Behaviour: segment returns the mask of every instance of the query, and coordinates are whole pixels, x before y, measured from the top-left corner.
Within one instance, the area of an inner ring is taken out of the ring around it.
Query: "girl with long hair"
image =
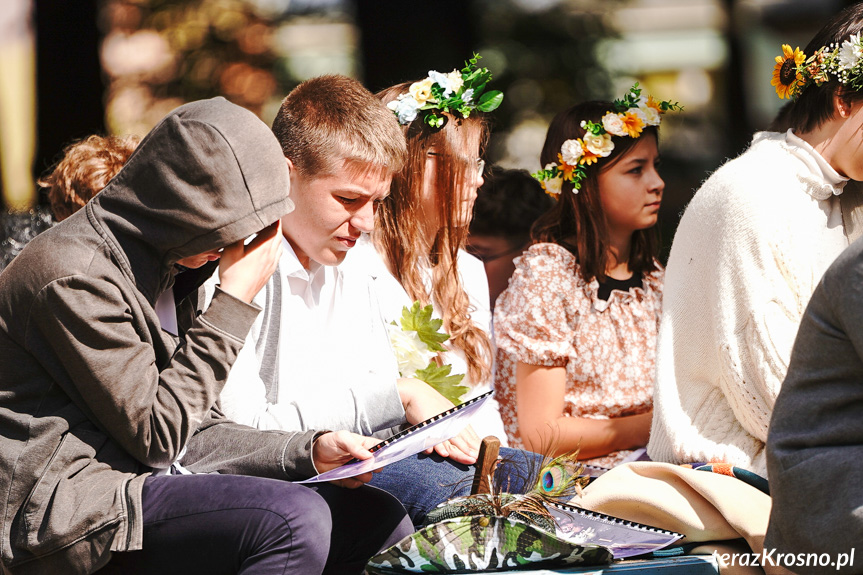
[[[633,455],[631,450],[646,446],[650,428],[655,345],[660,313],[663,270],[656,259],[657,242],[654,230],[665,184],[658,173],[658,124],[662,112],[678,106],[645,98],[636,86],[621,100],[610,102],[595,101],[579,104],[558,114],[550,125],[540,159],[545,168],[536,174],[546,191],[559,197],[555,206],[535,223],[532,231],[533,245],[519,259],[509,286],[499,297],[495,310],[495,335],[497,347],[496,387],[510,444],[538,451],[560,453],[578,449],[583,460],[607,468]]]
[[[443,321],[442,330],[451,336],[436,361],[443,365],[452,365],[452,374],[465,374],[461,384],[469,389],[461,399],[473,397],[490,389],[492,352],[489,334],[490,310],[487,281],[482,263],[464,250],[475,197],[483,179],[484,162],[481,158],[488,139],[488,117],[479,99],[472,100],[475,108],[464,114],[455,109],[420,111],[408,120],[400,107],[421,100],[427,94],[434,98],[431,90],[447,89],[457,70],[447,76],[435,73],[422,82],[398,84],[382,91],[377,95],[398,113],[409,149],[405,167],[394,175],[389,194],[380,204],[371,244],[363,247],[377,270],[374,284],[386,322],[399,321],[403,307],[416,303],[433,306],[435,316]],[[494,435],[506,441],[495,403],[490,403],[474,420],[474,427],[482,436]],[[457,97],[457,88],[450,95]]]
[[[380,202],[371,241],[359,242],[350,255],[350,263],[370,274],[383,319],[388,324],[399,323],[404,308],[416,303],[433,306],[435,316],[443,321],[441,329],[450,335],[436,361],[452,367],[452,374],[465,374],[461,384],[468,388],[460,400],[466,400],[490,389],[492,350],[488,334],[490,318],[488,288],[483,263],[463,250],[477,190],[482,185],[484,162],[481,158],[488,136],[488,113],[498,106],[502,95],[491,90],[482,95],[467,84],[471,79],[484,86],[491,77],[486,68],[475,68],[473,59],[461,70],[445,75],[433,72],[423,81],[396,85],[378,94],[398,116],[407,140],[408,158],[402,170],[393,177],[389,195]],[[404,504],[415,524],[420,524],[429,510],[448,498],[468,494],[475,469],[452,461],[476,460],[480,436],[495,435],[505,446],[505,435],[495,402],[489,400],[460,435],[435,448],[435,453],[422,454],[394,463],[374,475],[372,484],[393,494]],[[500,483],[515,492],[525,488],[527,475],[522,468],[534,462],[536,455],[503,448],[500,453],[509,460],[496,468]],[[428,385],[424,380],[405,378],[400,384]],[[428,405],[433,414],[441,408]]]

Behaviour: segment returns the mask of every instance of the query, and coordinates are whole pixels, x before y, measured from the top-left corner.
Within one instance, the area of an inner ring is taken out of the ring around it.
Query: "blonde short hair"
[[[340,75],[327,75],[310,79],[300,84],[283,100],[272,127],[286,157],[290,159],[301,174],[332,174],[332,166],[341,165],[340,159],[384,167],[392,174],[400,170],[406,158],[406,143],[395,114],[356,80]]]

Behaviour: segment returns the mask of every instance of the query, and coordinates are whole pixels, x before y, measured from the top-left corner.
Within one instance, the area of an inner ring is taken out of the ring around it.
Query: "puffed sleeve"
[[[506,290],[499,296],[494,313],[495,342],[498,348],[525,364],[550,367],[564,366],[573,354],[574,331],[577,320],[577,298],[586,296],[578,283],[574,258],[566,249],[554,244],[535,244],[522,256],[516,259],[516,269]]]

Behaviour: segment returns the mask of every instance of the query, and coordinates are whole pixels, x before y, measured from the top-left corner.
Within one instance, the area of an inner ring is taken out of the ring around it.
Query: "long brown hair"
[[[474,112],[466,119],[444,113],[447,122],[441,129],[434,129],[425,124],[421,116],[403,127],[407,142],[408,156],[404,169],[394,175],[389,194],[377,212],[375,244],[388,260],[390,270],[411,298],[425,305],[434,302],[443,316],[443,327],[450,335],[450,344],[463,351],[467,362],[469,379],[476,384],[490,377],[491,345],[487,334],[471,320],[470,301],[464,289],[457,266],[458,250],[464,247],[468,230],[466,222],[459,222],[459,211],[464,209],[458,195],[476,167],[473,154],[484,149],[488,136],[487,119],[483,113]],[[433,239],[425,237],[423,226],[419,225],[422,215],[421,207],[428,153],[433,148],[439,160],[435,164],[436,187],[435,196],[440,225]],[[391,101],[409,90],[410,82],[387,88],[377,95],[385,102]],[[431,291],[427,289],[422,270],[427,264],[432,270]]]
[[[605,281],[609,247],[608,228],[606,217],[602,207],[598,182],[599,173],[610,168],[623,158],[638,142],[636,138],[612,136],[614,149],[608,157],[600,158],[598,164],[588,167],[580,189],[577,194],[573,192],[572,183],[564,182],[555,206],[538,219],[531,230],[532,241],[557,243],[573,253],[579,265],[582,276],[587,282],[595,278],[599,281]],[[602,101],[590,101],[572,107],[559,113],[550,124],[540,158],[541,165],[559,161],[558,155],[564,142],[570,139],[582,138],[586,132],[580,123],[585,120],[599,123],[606,112],[613,109],[613,103]],[[657,268],[656,259],[658,248],[655,227],[633,232],[628,265],[633,274],[649,273]],[[658,130],[654,127],[646,127],[640,137],[658,137]]]

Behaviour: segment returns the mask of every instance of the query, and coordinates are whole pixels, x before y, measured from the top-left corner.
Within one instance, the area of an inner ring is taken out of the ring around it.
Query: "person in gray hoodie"
[[[259,309],[249,303],[275,268],[280,248],[279,218],[292,209],[287,165],[277,142],[267,127],[250,112],[219,98],[185,105],[170,113],[143,141],[118,175],[84,208],[34,239],[0,275],[0,542],[0,573],[116,573],[284,573],[361,572],[367,558],[411,531],[403,508],[390,495],[365,485],[353,491],[330,485],[312,489],[288,482],[336,467],[353,457],[367,458],[374,440],[346,432],[263,432],[230,422],[218,410],[215,402]],[[207,310],[190,321],[182,339],[163,330],[155,308],[158,298],[172,286],[177,264],[196,267],[220,257],[221,285]],[[179,476],[157,472],[171,466],[183,453],[183,465],[196,474]],[[355,487],[370,478],[363,475],[345,485]]]

